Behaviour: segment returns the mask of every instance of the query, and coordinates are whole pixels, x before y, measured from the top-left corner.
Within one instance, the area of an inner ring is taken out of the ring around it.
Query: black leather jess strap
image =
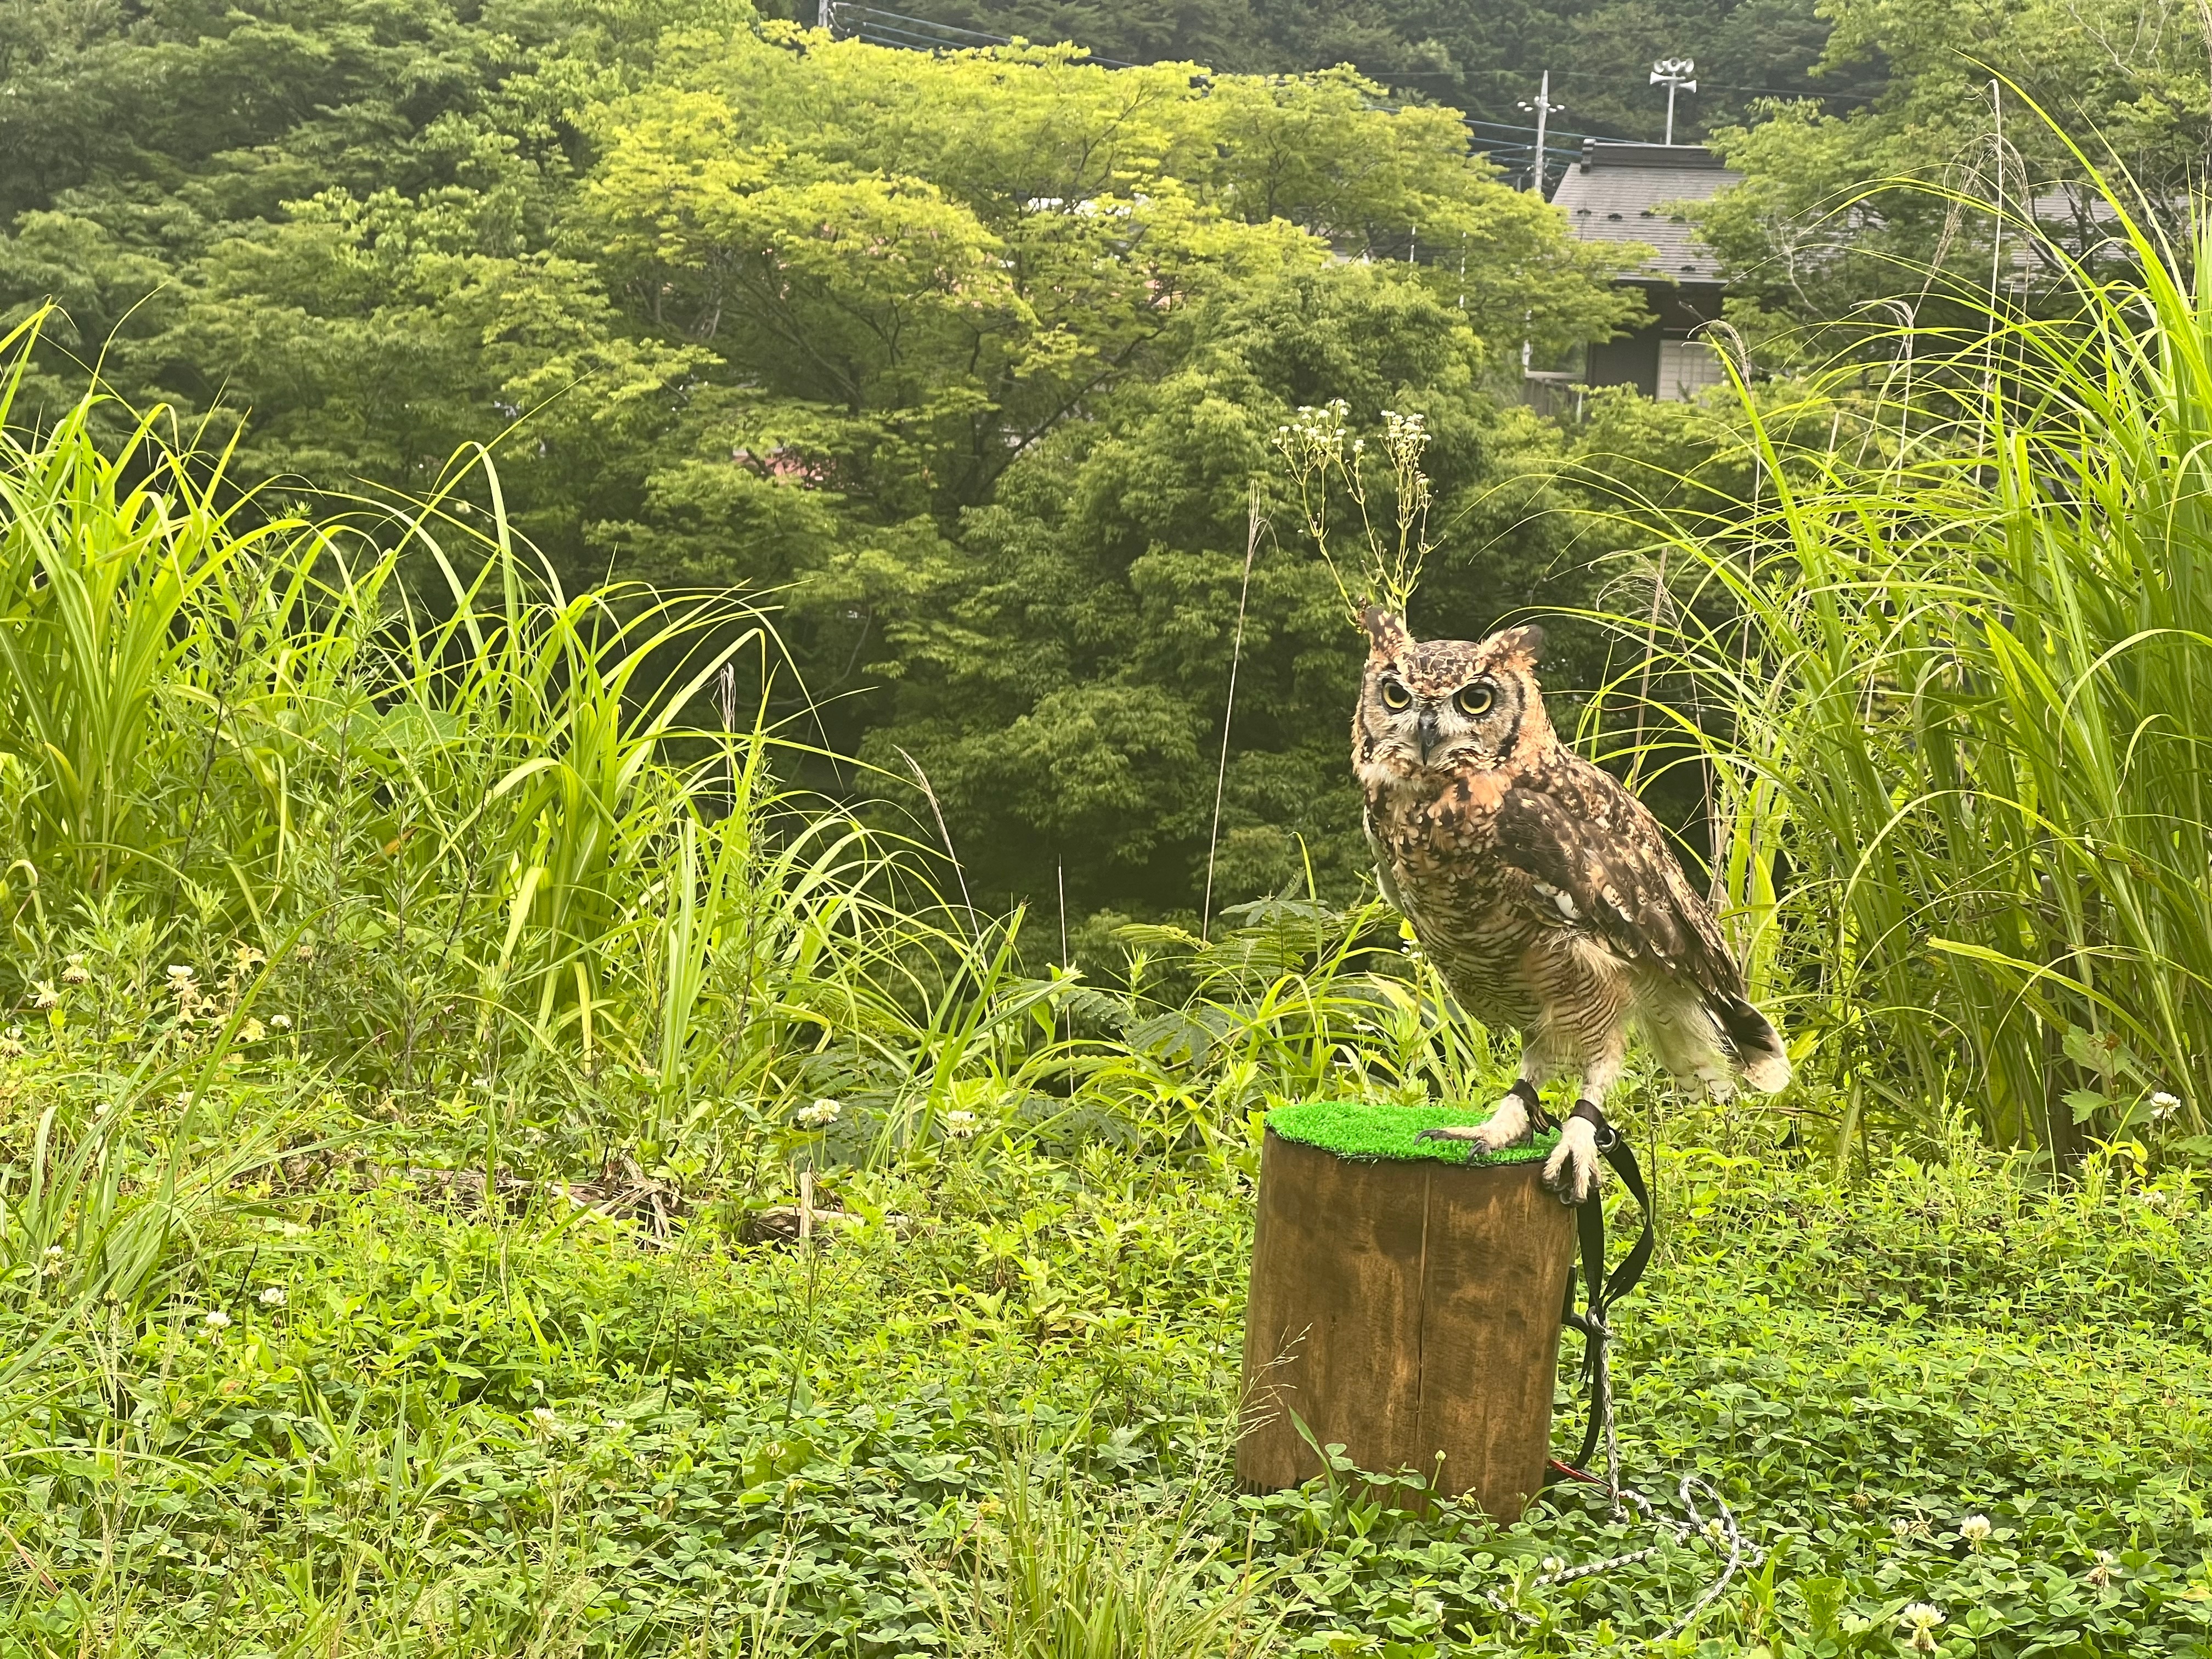
[[[1610,1389],[1607,1349],[1612,1334],[1607,1322],[1613,1305],[1640,1280],[1656,1247],[1651,1201],[1644,1176],[1630,1145],[1608,1125],[1601,1109],[1593,1102],[1579,1101],[1568,1116],[1592,1123],[1599,1152],[1638,1203],[1643,1224],[1637,1243],[1608,1276],[1605,1270],[1606,1238],[1603,1198],[1595,1181],[1577,1212],[1583,1277],[1588,1287],[1586,1309],[1576,1312],[1574,1276],[1569,1278],[1562,1322],[1583,1333],[1586,1344],[1583,1370],[1591,1392],[1589,1419],[1572,1472],[1578,1474],[1589,1466],[1601,1433]],[[1546,1477],[1547,1486],[1560,1474],[1556,1464]]]
[[[1525,1077],[1516,1080],[1508,1092],[1510,1097],[1519,1099],[1523,1106],[1532,1128],[1537,1130],[1547,1129],[1552,1127],[1551,1120],[1542,1107],[1538,1090]]]

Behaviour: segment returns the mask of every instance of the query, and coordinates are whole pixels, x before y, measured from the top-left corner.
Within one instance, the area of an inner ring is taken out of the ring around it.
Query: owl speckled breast
[[[1488,791],[1449,788],[1424,800],[1408,792],[1369,793],[1366,815],[1380,869],[1390,878],[1391,894],[1461,1004],[1485,1024],[1525,1026],[1537,1016],[1536,1000],[1524,970],[1525,955],[1540,928],[1523,904],[1517,872],[1496,854],[1494,803],[1476,799]]]

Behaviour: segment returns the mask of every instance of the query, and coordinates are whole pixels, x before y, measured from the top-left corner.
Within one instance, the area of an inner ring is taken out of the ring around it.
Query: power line
[[[1535,130],[1532,123],[1505,123],[1485,120],[1472,117],[1462,117],[1462,124],[1473,127],[1486,127],[1499,131],[1520,133],[1532,132]],[[1550,136],[1578,139],[1596,138],[1604,141],[1606,136],[1569,131],[1557,127],[1550,127]]]
[[[848,38],[866,40],[874,33],[895,38],[870,43],[890,45],[908,49],[967,50],[951,40],[937,40],[916,30],[969,40],[979,46],[1014,45],[1014,37],[945,23],[851,0],[830,0],[823,8],[823,25],[836,33],[842,25]],[[1463,82],[1478,77],[1506,78],[1524,82],[1530,71],[1498,68],[1460,70],[1376,70],[1370,78],[1387,82],[1443,78]],[[1706,89],[1771,96],[1875,101],[1875,95],[1814,88],[1780,88],[1706,82]],[[1548,72],[1559,78],[1619,82],[1623,77],[1607,71],[1556,70]],[[1080,47],[1092,64],[1109,68],[1135,68],[1140,64],[1109,58]]]
[[[969,50],[1015,45],[1015,38],[952,25],[845,0],[833,0],[823,9],[830,32],[870,44],[908,50],[933,51]],[[1080,47],[1090,64],[1113,69],[1133,68],[1138,65],[1103,57]]]
[[[1879,95],[1814,88],[1781,88],[1706,81],[1703,82],[1707,90],[1738,92],[1783,97],[1820,99],[1843,99],[1864,102],[1875,101]],[[1632,78],[1603,70],[1555,70],[1550,72],[1557,78],[1608,82],[1618,87]],[[1482,68],[1461,71],[1462,79],[1482,77],[1511,80],[1522,84],[1534,71],[1504,68]]]

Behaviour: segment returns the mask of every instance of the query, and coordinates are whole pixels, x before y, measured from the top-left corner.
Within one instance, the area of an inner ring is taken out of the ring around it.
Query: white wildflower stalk
[[[1355,627],[1364,603],[1378,603],[1402,615],[1419,580],[1421,566],[1432,545],[1426,537],[1426,520],[1433,494],[1421,462],[1429,439],[1423,416],[1384,410],[1382,447],[1390,466],[1395,495],[1395,534],[1376,525],[1362,467],[1367,441],[1350,435],[1347,404],[1339,398],[1318,408],[1302,407],[1292,422],[1278,427],[1274,446],[1283,457],[1297,495],[1304,529],[1328,568]],[[1359,517],[1359,592],[1355,593],[1331,544],[1331,492],[1341,489]]]

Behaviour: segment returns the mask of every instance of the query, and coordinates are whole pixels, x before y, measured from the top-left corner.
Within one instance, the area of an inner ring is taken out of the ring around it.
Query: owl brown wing
[[[1692,888],[1656,819],[1644,805],[1600,769],[1562,750],[1538,771],[1522,776],[1500,799],[1497,820],[1498,848],[1504,861],[1528,876],[1542,920],[1548,924],[1589,930],[1625,958],[1650,963],[1728,1004],[1742,998],[1742,976],[1708,905]]]

